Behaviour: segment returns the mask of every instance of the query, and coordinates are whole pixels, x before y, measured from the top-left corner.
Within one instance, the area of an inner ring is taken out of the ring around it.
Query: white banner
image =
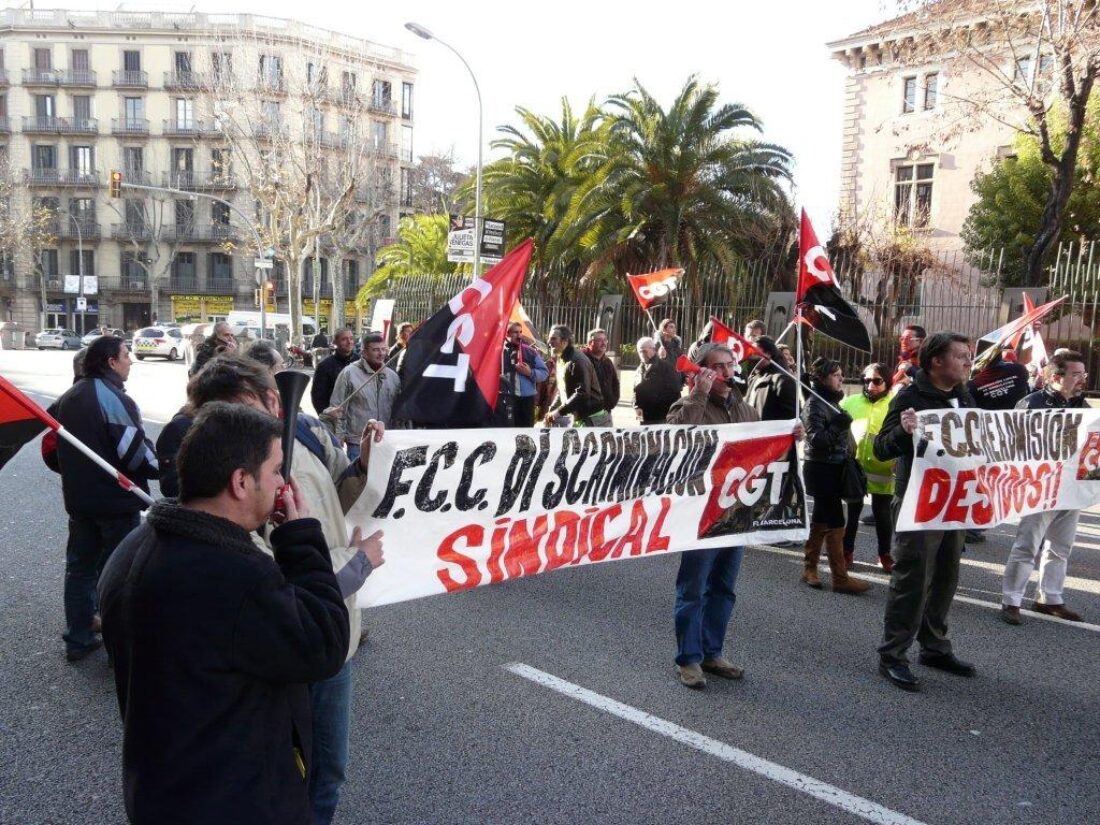
[[[916,451],[910,480],[899,512],[897,531],[991,527],[1036,512],[1086,508],[1100,502],[1100,410],[1082,408],[996,411],[945,409],[919,412],[914,438]]]
[[[383,529],[386,563],[372,574],[358,597],[360,606],[372,606],[460,590],[572,566],[703,548],[788,540],[802,541],[807,535],[805,497],[794,449],[795,420],[719,426],[567,429],[391,430],[372,449],[366,491],[347,516],[349,527],[362,526],[365,535]]]

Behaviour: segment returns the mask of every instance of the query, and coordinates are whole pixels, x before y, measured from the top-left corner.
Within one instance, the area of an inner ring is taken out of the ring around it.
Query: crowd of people
[[[157,478],[163,495],[141,520],[144,504],[62,440],[55,449],[69,524],[64,597],[66,658],[76,663],[106,644],[124,723],[125,801],[129,816],[137,822],[214,821],[331,822],[347,768],[355,657],[362,633],[354,595],[384,559],[382,536],[346,530],[345,515],[365,487],[371,445],[404,423],[394,417],[411,325],[402,325],[391,349],[382,334],[336,330],[312,377],[311,400],[318,417],[297,411],[289,476],[284,478],[280,395],[275,378],[284,361],[270,343],[258,340],[242,353],[229,327],[220,323],[198,349],[187,382],[187,401],[153,444],[125,387],[131,364],[126,342],[109,335],[95,340],[77,360],[75,384],[50,408],[55,418],[145,490]],[[744,325],[745,337],[773,355],[740,362],[731,347],[702,338],[686,349],[671,318],[638,342],[632,401],[641,427],[799,420],[804,486],[814,499],[800,582],[824,590],[818,566],[824,553],[832,592],[859,596],[869,585],[852,573],[859,524],[874,525],[878,564],[891,576],[879,653],[880,673],[900,689],[920,689],[906,654],[916,641],[921,664],[967,678],[976,668],[955,655],[947,623],[967,534],[960,530],[896,531],[897,510],[910,479],[917,411],[949,407],[1056,409],[1084,406],[1085,358],[1078,352],[1058,350],[1042,372],[1029,372],[1009,350],[996,353],[972,376],[972,342],[959,334],[905,328],[898,364],[870,363],[860,372],[860,390],[846,395],[841,364],[819,357],[800,376],[791,350],[770,340],[760,320]],[[621,396],[619,369],[608,354],[608,331],[593,328],[581,347],[568,326],[553,326],[544,352],[512,322],[502,347],[500,397],[490,427],[609,427]],[[704,688],[708,675],[737,680],[745,672],[723,653],[745,546],[682,552],[676,578],[673,619],[677,679],[687,688]],[[1020,524],[1004,570],[1002,620],[1019,626],[1028,578],[1038,563],[1040,588],[1030,609],[1074,622],[1082,618],[1064,604],[1063,588],[1079,515],[1073,510],[1027,516]],[[686,379],[675,364],[685,353],[698,369]]]

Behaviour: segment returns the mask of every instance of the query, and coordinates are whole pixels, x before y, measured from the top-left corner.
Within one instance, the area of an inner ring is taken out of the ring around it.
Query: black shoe
[[[974,677],[977,669],[971,664],[959,659],[953,654],[928,654],[922,653],[919,657],[920,663],[928,667],[945,671],[954,675],[965,677]]]
[[[860,523],[864,525],[871,526],[875,525],[876,522],[874,514],[866,515],[860,518]]]
[[[879,663],[879,672],[896,686],[904,690],[911,692],[916,692],[920,690],[919,682],[910,669],[907,663],[900,663],[891,665],[884,662]]]
[[[965,542],[973,544],[986,542],[986,539],[982,531],[976,530],[965,530]]]
[[[71,663],[81,661],[97,650],[102,646],[102,642],[97,639],[90,645],[82,648],[67,648],[65,655],[66,660]]]

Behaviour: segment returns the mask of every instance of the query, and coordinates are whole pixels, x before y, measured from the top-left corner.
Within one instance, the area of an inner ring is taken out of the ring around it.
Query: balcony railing
[[[396,105],[393,99],[380,99],[372,97],[368,103],[368,108],[371,112],[392,115],[397,115]]]
[[[53,169],[26,169],[24,173],[24,184],[31,186],[56,186],[95,187],[99,186],[99,176],[98,171],[85,171],[69,169],[65,170]]]
[[[25,133],[51,133],[56,134],[59,130],[59,119],[55,117],[43,116],[36,116],[28,117],[24,116],[22,119],[22,131]]]
[[[10,134],[11,132],[10,118],[6,117],[0,117],[0,134]]]
[[[165,119],[163,123],[163,132],[164,136],[181,137],[199,137],[213,132],[212,126],[205,121],[193,119],[189,120]]]
[[[100,225],[93,219],[80,219],[75,221],[70,218],[62,218],[59,222],[59,237],[68,240],[80,240],[84,242],[97,241],[100,237]]]
[[[66,70],[58,73],[59,85],[70,87],[86,87],[93,88],[97,86],[97,76],[95,71],[87,70]]]
[[[227,295],[236,294],[238,290],[238,285],[231,276],[212,274],[208,274],[206,281],[206,287],[204,291],[207,293]]]
[[[284,94],[286,91],[286,84],[283,76],[273,76],[261,75],[257,80],[256,91],[261,94]]]
[[[74,118],[64,117],[58,119],[58,131],[62,134],[84,134],[93,135],[98,133],[98,120],[94,118]]]
[[[46,86],[57,86],[59,80],[57,72],[51,69],[23,69],[22,73],[23,85]]]
[[[122,168],[123,183],[131,183],[148,186],[152,186],[152,176],[149,171],[138,169],[132,169]]]
[[[164,88],[170,90],[196,90],[204,87],[204,78],[200,73],[194,72],[164,72]]]
[[[112,225],[111,235],[112,239],[128,242],[147,242],[152,240],[152,230],[146,223],[117,223]]]
[[[331,298],[333,293],[332,284],[328,282],[325,282],[320,285],[319,298]],[[312,283],[308,278],[303,281],[302,292],[303,298],[312,299],[313,291]]]
[[[174,293],[191,293],[200,291],[199,280],[197,274],[185,274],[181,275],[173,274],[170,277],[166,286],[166,291]]]
[[[100,292],[145,293],[149,292],[148,278],[144,273],[127,275],[124,271],[119,277],[100,277],[98,281]]]
[[[232,174],[216,172],[174,171],[162,174],[162,185],[167,187],[186,190],[227,190],[236,188],[236,181]]]
[[[149,135],[149,120],[142,118],[127,118],[117,119],[112,119],[112,134],[130,137],[140,137]]]
[[[112,85],[117,88],[148,88],[148,73],[144,71],[122,70],[112,72]]]
[[[9,85],[9,77],[6,69],[0,68],[0,86],[5,87]]]
[[[64,284],[64,280],[62,275],[55,273],[49,273],[44,276],[41,274],[35,274],[28,279],[29,285],[37,290],[41,290],[44,282],[47,291],[59,292],[63,290]]]

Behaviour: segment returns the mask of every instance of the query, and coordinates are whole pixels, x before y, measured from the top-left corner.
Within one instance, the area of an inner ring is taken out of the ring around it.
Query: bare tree
[[[1039,284],[1045,259],[1060,235],[1075,177],[1076,163],[1084,130],[1086,108],[1100,65],[1100,13],[1094,0],[970,0],[900,0],[899,7],[906,12],[892,24],[894,38],[887,44],[893,59],[905,59],[915,64],[930,59],[945,61],[960,69],[973,68],[986,82],[938,91],[946,101],[957,104],[945,123],[945,132],[964,129],[984,120],[997,122],[1037,139],[1042,158],[1051,174],[1051,183],[1042,214],[1040,228],[1026,262],[1029,281]],[[1058,138],[1054,116],[1065,116],[1064,138]]]
[[[14,258],[21,255],[30,262],[34,273],[38,277],[40,305],[39,320],[40,328],[45,328],[48,300],[48,274],[45,264],[48,251],[55,251],[58,244],[60,215],[58,206],[39,201],[30,197],[23,187],[17,187],[6,154],[0,155],[0,251],[5,257]]]
[[[459,207],[457,193],[463,182],[473,174],[465,173],[455,168],[455,159],[452,149],[445,153],[420,156],[410,171],[412,194],[410,207],[418,214],[455,213]]]

